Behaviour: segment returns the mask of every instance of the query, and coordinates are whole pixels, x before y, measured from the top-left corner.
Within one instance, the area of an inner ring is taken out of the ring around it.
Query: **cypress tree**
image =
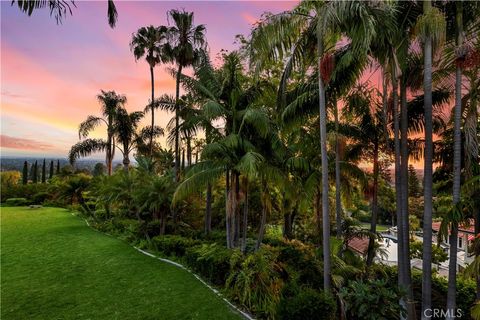
[[[51,160],[50,165],[49,175],[49,179],[52,179],[54,174],[54,164],[53,160]]]
[[[33,162],[30,168],[29,178],[33,183],[34,175],[34,168],[35,166]]]
[[[46,183],[46,161],[45,159],[43,160],[42,171],[41,182],[44,183]]]
[[[415,168],[410,164],[408,168],[408,178],[409,192],[409,196],[414,197],[419,197],[421,194],[420,181],[418,178]]]
[[[60,172],[60,162],[58,158],[57,161],[56,174],[59,174]]]
[[[33,167],[33,174],[32,181],[33,183],[37,183],[38,181],[38,163],[36,160],[35,163]]]
[[[22,181],[25,186],[28,182],[28,165],[27,161],[24,161],[24,163],[22,175]]]

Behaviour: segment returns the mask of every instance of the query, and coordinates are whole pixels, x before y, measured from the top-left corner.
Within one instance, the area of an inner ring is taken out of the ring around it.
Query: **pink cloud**
[[[32,139],[19,138],[6,135],[0,135],[0,144],[2,148],[6,148],[26,150],[51,150],[55,148],[53,145]]]
[[[241,17],[247,22],[251,25],[255,25],[258,21],[259,23],[259,18],[257,17],[255,17],[250,14],[246,12],[242,12],[244,13],[241,13]]]

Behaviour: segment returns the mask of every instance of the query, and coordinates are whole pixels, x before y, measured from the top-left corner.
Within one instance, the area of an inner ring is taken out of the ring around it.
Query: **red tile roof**
[[[463,237],[466,233],[469,241],[473,241],[475,237],[474,230],[474,223],[473,219],[471,219],[468,224],[460,224],[459,227],[459,236]],[[438,232],[440,229],[441,222],[433,222],[432,225],[432,229]]]
[[[363,255],[366,254],[368,248],[369,238],[367,237],[361,237],[363,238],[357,237],[353,237],[348,243],[348,247],[349,247],[353,250]]]

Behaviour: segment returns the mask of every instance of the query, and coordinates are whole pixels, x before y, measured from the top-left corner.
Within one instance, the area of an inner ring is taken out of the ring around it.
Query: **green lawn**
[[[157,319],[241,319],[240,315],[232,311],[227,304],[186,271],[142,254],[123,242],[95,231],[86,226],[84,221],[63,209],[51,208],[35,209],[2,207],[1,215],[1,320],[36,319]]]
[[[377,224],[376,229],[377,232],[383,232],[388,231],[388,229],[392,226],[385,225],[381,225]],[[361,225],[363,228],[370,229],[370,224],[368,223],[361,223]]]

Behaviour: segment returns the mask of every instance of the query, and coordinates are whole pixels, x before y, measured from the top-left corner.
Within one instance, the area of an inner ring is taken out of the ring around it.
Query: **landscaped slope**
[[[71,215],[65,209],[49,208],[36,209],[16,208],[1,208],[1,316],[2,320],[15,319],[202,319],[241,319],[222,300],[186,271],[139,253],[127,244],[91,229],[80,219]]]

